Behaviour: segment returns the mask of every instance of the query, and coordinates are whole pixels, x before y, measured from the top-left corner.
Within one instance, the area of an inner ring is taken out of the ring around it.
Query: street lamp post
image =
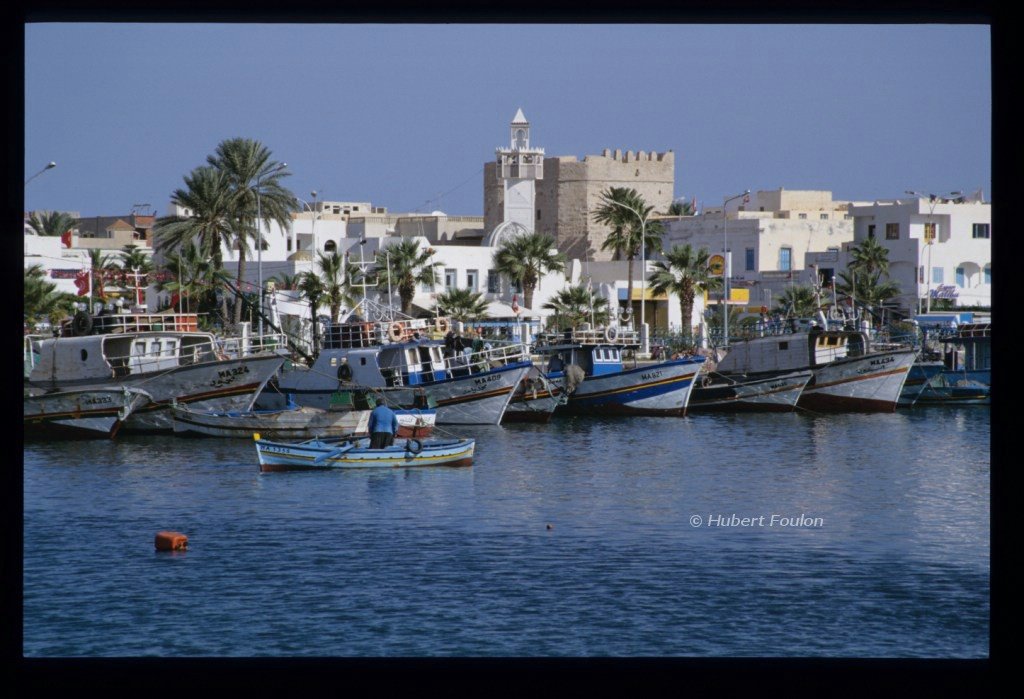
[[[731,275],[731,254],[728,248],[727,231],[727,227],[728,217],[726,208],[728,203],[731,201],[749,196],[750,190],[748,189],[742,193],[725,199],[723,203],[723,220],[724,224],[723,237],[723,250],[726,261],[723,290],[723,346],[728,346],[729,339],[728,320],[728,304],[730,296],[730,292],[729,283]]]
[[[34,179],[45,172],[55,167],[56,167],[56,162],[51,161],[43,168],[38,172],[26,179],[24,184],[26,185],[33,179]]]
[[[262,337],[264,332],[263,323],[263,304],[264,296],[262,266],[262,250],[263,244],[260,190],[263,176],[267,174],[276,174],[287,168],[287,163],[282,163],[275,168],[274,173],[266,172],[261,172],[257,177],[255,188],[255,192],[257,201],[257,243],[258,265],[258,289],[259,293],[258,316],[258,333],[260,337],[261,347],[263,341]]]
[[[641,225],[641,268],[642,266],[641,281],[641,354],[647,355],[648,351],[648,339],[647,335],[644,331],[645,325],[645,307],[646,303],[645,294],[646,266],[646,236],[645,231],[647,218],[635,209],[621,202],[609,200],[614,204],[622,207],[634,213],[640,221]],[[628,299],[628,303],[632,304],[632,299]]]
[[[926,313],[930,313],[930,299],[931,301],[930,288],[932,271],[931,264],[931,252],[935,237],[937,237],[937,227],[931,231],[932,235],[928,236],[928,226],[932,225],[932,218],[935,207],[939,200],[960,196],[963,193],[959,191],[950,192],[942,195],[926,194],[920,192],[908,190],[904,192],[909,195],[923,198],[928,197],[930,201],[929,206],[929,212],[926,224],[926,244],[928,248],[927,275],[925,280],[926,286]],[[919,299],[918,309],[920,313],[920,301]]]

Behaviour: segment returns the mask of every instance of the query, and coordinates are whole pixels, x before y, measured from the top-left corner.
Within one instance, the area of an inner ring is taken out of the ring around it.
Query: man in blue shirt
[[[377,449],[392,445],[399,426],[396,413],[386,405],[382,403],[371,412],[369,424],[369,429],[371,436],[370,448]]]

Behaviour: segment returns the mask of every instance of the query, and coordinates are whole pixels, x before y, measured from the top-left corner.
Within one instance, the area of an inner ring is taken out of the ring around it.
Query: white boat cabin
[[[717,371],[724,373],[753,373],[797,370],[812,367],[822,366],[843,358],[862,356],[868,351],[868,340],[864,333],[852,331],[822,331],[818,332],[801,332],[752,338],[732,345],[723,359],[718,362]]]

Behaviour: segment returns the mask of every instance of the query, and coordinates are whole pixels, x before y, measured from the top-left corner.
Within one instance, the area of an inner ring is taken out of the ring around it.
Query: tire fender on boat
[[[435,321],[435,327],[436,331],[443,334],[447,332],[450,326],[447,318],[439,317]]]
[[[414,438],[409,438],[406,445],[407,451],[413,454],[419,454],[423,448],[422,441],[418,439]]]
[[[398,322],[393,322],[388,329],[388,335],[391,340],[395,342],[399,342],[402,338],[404,333],[401,324]]]
[[[346,362],[344,362],[338,366],[337,377],[341,382],[350,382],[352,378],[353,374],[351,366]]]
[[[613,326],[609,326],[605,331],[605,339],[609,342],[615,342],[618,336],[618,329]]]
[[[86,311],[79,311],[74,314],[72,321],[72,331],[75,336],[84,336],[89,334],[93,326],[92,318]]]

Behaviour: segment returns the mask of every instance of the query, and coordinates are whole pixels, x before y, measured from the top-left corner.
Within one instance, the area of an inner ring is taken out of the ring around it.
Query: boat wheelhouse
[[[664,361],[639,363],[636,358],[636,350],[640,348],[639,333],[610,326],[605,329],[592,330],[588,328],[541,335],[535,350],[547,358],[545,372],[549,379],[561,383],[569,398],[556,408],[556,413],[586,414],[684,415],[694,380],[704,361],[704,357],[688,356]]]
[[[285,362],[280,350],[260,349],[266,345],[252,337],[218,339],[210,332],[198,331],[197,314],[125,314],[119,313],[82,320],[84,314],[78,314],[65,329],[69,335],[35,341],[28,355],[32,364],[25,386],[29,394],[128,386],[145,390],[150,396],[149,402],[135,409],[124,421],[122,431],[165,431],[173,428],[169,407],[173,401],[206,410],[248,410],[259,392]],[[275,347],[284,347],[279,337],[274,339]]]

